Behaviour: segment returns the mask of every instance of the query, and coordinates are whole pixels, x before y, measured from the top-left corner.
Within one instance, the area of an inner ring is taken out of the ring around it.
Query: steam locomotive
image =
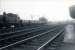
[[[17,25],[19,25],[21,20],[20,19],[17,14],[9,13],[3,12],[3,15],[0,15],[0,27],[7,26],[7,27],[11,25],[19,26]]]

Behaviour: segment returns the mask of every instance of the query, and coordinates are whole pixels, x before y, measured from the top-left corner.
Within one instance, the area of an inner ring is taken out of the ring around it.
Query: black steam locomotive
[[[13,25],[18,26],[19,25],[21,20],[20,19],[17,14],[9,13],[3,12],[3,15],[0,15],[0,27],[4,27],[3,26],[7,27]]]

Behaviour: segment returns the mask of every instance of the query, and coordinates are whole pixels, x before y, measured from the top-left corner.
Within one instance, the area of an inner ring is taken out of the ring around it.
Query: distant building
[[[43,23],[47,23],[47,19],[44,17],[40,17],[39,20],[39,22]]]

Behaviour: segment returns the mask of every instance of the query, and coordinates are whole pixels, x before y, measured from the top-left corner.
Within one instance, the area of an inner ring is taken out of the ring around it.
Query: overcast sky
[[[69,13],[69,6],[74,5],[75,1],[73,0],[0,0],[0,13],[2,13],[4,11],[8,12],[6,13],[12,12],[10,13],[15,13],[19,15],[21,19],[27,19],[28,20],[32,18],[33,16],[33,19],[37,20],[39,17],[44,16],[50,21],[60,21],[71,20]]]

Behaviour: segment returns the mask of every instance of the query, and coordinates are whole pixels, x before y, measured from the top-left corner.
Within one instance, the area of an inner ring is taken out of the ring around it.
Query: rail
[[[62,32],[63,34],[64,29],[63,29],[54,36],[50,39],[37,49],[35,50],[40,50],[44,47],[49,43],[59,36],[59,34],[60,36]]]

